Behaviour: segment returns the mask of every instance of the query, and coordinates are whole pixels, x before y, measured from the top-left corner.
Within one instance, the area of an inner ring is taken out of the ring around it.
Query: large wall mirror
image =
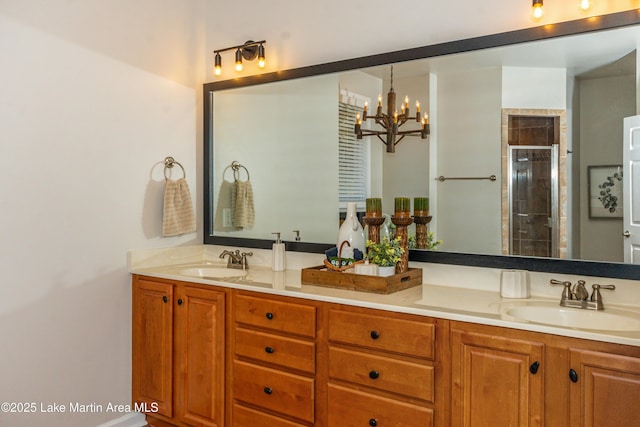
[[[340,122],[354,111],[340,109],[341,104],[359,109],[367,99],[372,106],[389,91],[391,69],[393,65],[393,87],[400,101],[406,95],[430,114],[431,134],[427,140],[406,138],[390,154],[374,136],[359,141],[365,148],[366,195],[383,199],[383,212],[392,213],[394,197],[429,197],[432,221],[428,226],[443,243],[434,251],[412,249],[410,259],[418,261],[625,278],[640,278],[640,266],[624,262],[622,203],[600,213],[593,205],[599,183],[622,172],[623,118],[637,114],[637,48],[640,41],[640,17],[635,10],[610,15],[262,75],[205,84],[204,205],[205,243],[270,249],[273,232],[280,232],[290,251],[321,252],[335,244],[341,209],[339,154]],[[229,220],[231,206],[230,187],[235,178],[252,182],[256,218],[250,227],[236,228]],[[536,220],[534,211],[519,211],[523,195],[544,187],[554,188],[540,205],[551,209]],[[547,151],[533,147],[525,136],[540,132],[550,135]],[[551,178],[546,181],[538,175],[542,167]],[[481,178],[495,175],[496,179],[447,179],[452,178]],[[622,185],[614,177],[616,194]],[[234,170],[233,161],[243,166]]]

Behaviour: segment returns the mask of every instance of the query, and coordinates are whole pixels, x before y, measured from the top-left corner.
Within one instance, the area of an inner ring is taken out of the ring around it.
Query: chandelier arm
[[[377,133],[375,134],[381,142],[385,145],[387,144],[386,140],[382,138],[380,133]]]
[[[422,132],[422,130],[418,129],[414,130],[411,130],[399,131],[395,134],[402,135],[406,135],[421,134]]]
[[[394,146],[399,144],[404,138],[406,135],[402,134],[399,138],[395,140],[394,145]]]

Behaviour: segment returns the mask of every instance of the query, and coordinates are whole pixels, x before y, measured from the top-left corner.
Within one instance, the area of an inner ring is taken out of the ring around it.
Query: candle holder
[[[427,224],[431,222],[433,216],[414,215],[414,221],[416,225],[416,248],[421,249],[427,249],[427,241],[428,233]]]
[[[369,240],[377,244],[380,243],[380,226],[385,222],[385,218],[381,216],[378,217],[366,216],[363,219],[368,226],[368,240]]]
[[[408,246],[408,236],[407,227],[414,222],[411,216],[406,217],[404,216],[393,216],[391,219],[392,223],[396,226],[396,238],[400,237],[400,244],[404,251],[401,260],[397,263],[396,268],[396,273],[399,274],[406,272],[408,269],[408,257],[409,253]]]

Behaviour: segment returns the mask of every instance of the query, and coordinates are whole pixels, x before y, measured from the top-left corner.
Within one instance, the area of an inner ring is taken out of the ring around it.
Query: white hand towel
[[[165,185],[163,215],[163,236],[174,236],[196,231],[196,226],[191,197],[187,182],[183,177],[175,181],[173,180],[166,180]]]
[[[235,180],[232,192],[232,222],[235,227],[244,228],[252,228],[254,223],[255,213],[252,187],[250,181],[245,181]]]

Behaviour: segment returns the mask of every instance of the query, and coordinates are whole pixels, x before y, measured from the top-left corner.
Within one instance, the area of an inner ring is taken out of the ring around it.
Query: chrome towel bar
[[[434,179],[441,182],[448,180],[485,180],[496,181],[497,178],[495,174],[487,177],[448,177],[440,176]]]

